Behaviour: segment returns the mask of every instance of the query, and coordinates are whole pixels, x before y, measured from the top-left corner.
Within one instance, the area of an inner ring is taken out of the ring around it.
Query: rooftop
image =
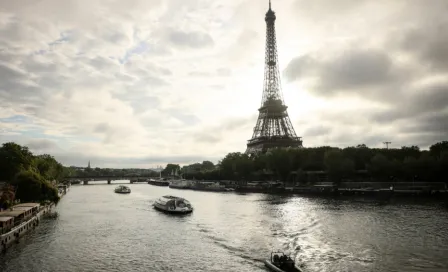
[[[8,217],[4,216],[6,217],[0,217],[0,222],[6,222],[14,218],[15,217]]]
[[[11,211],[6,211],[0,212],[0,217],[15,217],[25,213],[25,211],[23,210],[15,210]]]
[[[162,197],[165,197],[163,198],[174,199],[183,199],[183,198],[175,196],[167,195]]]
[[[17,207],[19,206],[14,206],[13,209],[13,211],[28,211],[34,208],[34,207],[29,206],[25,206]]]
[[[14,206],[15,207],[33,207],[40,206],[40,204],[38,203],[21,203]]]

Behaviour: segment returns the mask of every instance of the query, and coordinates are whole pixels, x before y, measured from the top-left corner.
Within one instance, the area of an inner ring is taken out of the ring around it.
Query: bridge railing
[[[157,178],[155,177],[137,176],[73,176],[69,177],[64,178],[66,179],[104,179],[141,179]]]

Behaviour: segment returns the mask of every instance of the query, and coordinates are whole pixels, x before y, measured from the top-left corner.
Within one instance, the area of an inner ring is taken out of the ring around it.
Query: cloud
[[[44,0],[40,1],[1,1],[0,20],[0,56],[0,142],[13,141],[29,146],[36,153],[51,153],[66,164],[85,165],[89,159],[97,166],[122,167],[147,167],[167,162],[190,163],[206,159],[217,160],[230,151],[244,151],[256,121],[263,83],[266,1],[233,0],[219,3],[208,0],[134,0],[129,3],[121,1],[93,0],[87,5],[74,0]],[[447,70],[447,2],[442,0],[433,0],[430,5],[410,0],[322,1],[287,0],[273,3],[276,19],[277,42],[285,101],[297,134],[304,136],[304,146],[369,144],[380,146],[382,141],[389,140],[401,145],[418,143],[423,147],[439,140],[446,140]]]
[[[53,141],[46,139],[36,139],[30,141],[25,145],[36,152],[45,152],[49,150],[50,150],[54,151],[59,149],[58,145]]]
[[[407,67],[401,67],[393,62],[392,58],[387,51],[376,49],[363,49],[349,48],[349,50],[341,52],[326,59],[321,59],[312,55],[301,56],[294,59],[290,62],[284,71],[284,74],[287,80],[291,81],[303,79],[311,83],[312,89],[315,94],[329,97],[339,95],[354,95],[379,100],[395,98],[402,94],[401,86],[405,83],[408,78],[413,76],[413,72]]]
[[[315,126],[316,127],[312,127],[306,130],[305,131],[303,135],[305,137],[310,137],[326,134],[330,133],[332,129],[331,127]]]
[[[187,32],[176,30],[167,30],[168,34],[167,35],[167,40],[172,44],[178,47],[183,48],[199,49],[204,47],[213,46],[214,42],[210,35],[206,33],[204,33],[197,31]]]
[[[227,68],[220,68],[216,70],[217,75],[222,76],[230,76],[231,74],[231,70]]]

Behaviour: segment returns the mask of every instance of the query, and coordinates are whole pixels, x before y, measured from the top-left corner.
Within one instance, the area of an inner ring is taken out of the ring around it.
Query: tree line
[[[52,201],[56,202],[59,200],[58,191],[56,187],[57,181],[63,178],[66,174],[66,169],[57,161],[51,156],[47,154],[41,155],[34,155],[27,147],[11,142],[2,144],[0,148],[0,182],[4,183],[0,200],[0,207],[6,208],[11,205],[14,199],[19,199],[23,202],[33,202]]]
[[[168,176],[174,173],[179,174],[188,179],[209,180],[279,180],[289,182],[304,182],[310,180],[305,177],[311,173],[323,173],[328,176],[328,180],[336,183],[344,180],[399,181],[448,182],[448,141],[443,141],[432,145],[428,150],[422,150],[417,146],[404,146],[400,148],[370,148],[363,144],[342,149],[328,146],[312,148],[290,149],[274,149],[262,154],[250,155],[238,152],[229,153],[216,165],[209,161],[205,161],[188,165],[181,167],[177,164],[168,164],[162,171],[162,176]],[[35,155],[26,147],[10,142],[3,144],[0,148],[0,182],[6,182],[2,189],[0,200],[2,207],[10,205],[13,199],[18,199],[22,201],[58,201],[57,182],[62,180],[66,177],[80,175],[114,176],[139,175],[156,177],[160,173],[147,169],[113,169],[87,168],[82,170],[74,170],[69,167],[65,167],[49,154]]]
[[[304,182],[308,180],[305,176],[311,173],[322,172],[327,176],[329,181],[337,183],[344,180],[357,181],[410,181],[443,182],[448,181],[448,140],[432,145],[429,150],[422,150],[417,146],[404,146],[400,148],[370,148],[363,144],[342,149],[328,146],[312,148],[290,149],[273,149],[263,154],[249,155],[238,152],[228,154],[215,166],[205,162],[182,167],[182,173],[186,179],[225,180],[279,180],[289,182]]]

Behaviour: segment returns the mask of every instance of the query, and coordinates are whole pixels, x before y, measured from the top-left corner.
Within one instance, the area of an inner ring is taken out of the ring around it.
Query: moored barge
[[[54,205],[53,203],[48,205],[42,206],[38,203],[22,203],[14,206],[7,210],[0,212],[0,245],[2,251],[6,250],[14,241],[18,242],[19,239],[26,233],[38,225],[42,216],[50,212]]]

